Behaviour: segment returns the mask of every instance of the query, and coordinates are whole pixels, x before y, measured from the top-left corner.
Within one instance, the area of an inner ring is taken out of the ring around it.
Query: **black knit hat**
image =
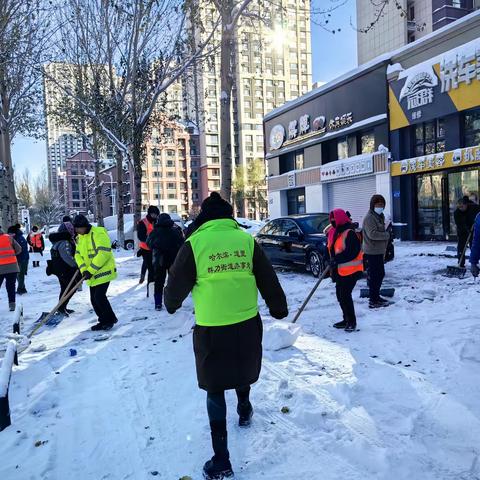
[[[149,215],[153,214],[160,215],[160,211],[158,207],[152,205],[148,207],[147,214]]]
[[[65,215],[62,220],[63,223],[70,222],[71,224],[72,220],[71,217],[69,215]]]
[[[89,221],[88,220],[84,215],[80,214],[78,214],[75,218],[73,224],[75,228],[89,227],[90,225]]]
[[[219,218],[226,218],[233,217],[233,207],[216,192],[212,192],[209,197],[204,200],[201,206],[201,210],[207,215],[212,216]]]

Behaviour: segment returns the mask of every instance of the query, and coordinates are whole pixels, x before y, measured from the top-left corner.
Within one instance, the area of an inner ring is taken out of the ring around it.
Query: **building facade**
[[[65,164],[65,203],[67,212],[76,212],[86,215],[93,212],[95,202],[92,194],[94,194],[94,177],[95,161],[88,151],[82,150],[66,159]]]
[[[46,141],[47,155],[47,169],[49,185],[52,190],[62,196],[64,191],[64,187],[62,178],[62,172],[65,172],[67,159],[71,157],[85,148],[83,139],[71,128],[61,124],[55,114],[59,104],[63,101],[64,95],[54,82],[44,76],[44,102],[46,115],[45,116],[47,137]],[[69,69],[62,64],[58,63],[51,63],[44,67],[47,72],[50,76],[63,81],[67,76]]]
[[[190,216],[191,210],[201,204],[200,164],[200,160],[198,144],[198,136],[194,127],[187,126],[175,121],[163,120],[153,131],[151,137],[146,145],[146,159],[143,167],[142,186],[142,206],[145,212],[149,205],[157,205],[162,212],[171,213],[176,213],[184,217]]]
[[[480,12],[476,12],[417,46],[393,56],[392,63],[396,67],[389,72],[390,131],[392,155],[395,160],[392,164],[392,177],[395,223],[402,225],[400,234],[403,239],[428,240],[455,240],[456,228],[453,216],[458,201],[465,195],[477,200],[480,188]]]
[[[480,0],[401,0],[376,2],[371,0],[357,0],[357,26],[359,30],[357,36],[357,53],[359,66],[384,53],[395,50],[403,46],[413,42],[465,16],[480,7]],[[372,28],[367,28],[373,23]],[[361,31],[365,29],[369,31]]]
[[[271,19],[271,25],[263,21],[240,20],[235,46],[236,65],[232,103],[232,139],[234,166],[243,166],[246,171],[249,163],[263,159],[263,116],[276,107],[309,91],[312,83],[311,52],[310,1],[282,0],[273,5],[266,2],[261,16]],[[220,59],[218,54],[214,62],[205,62],[195,68],[188,83],[189,116],[199,127],[199,141],[202,163],[200,171],[203,196],[220,189],[220,76]],[[208,26],[213,24],[218,14],[214,8],[204,8],[203,15],[207,31],[198,34],[197,42],[209,35]],[[246,202],[245,214],[252,218],[258,215],[253,202]]]
[[[335,208],[341,208],[350,212],[354,221],[361,222],[368,210],[371,196],[376,193],[382,193],[387,199],[387,214],[391,207],[391,196],[388,147],[387,94],[385,78],[387,62],[381,62],[367,68],[363,67],[321,87],[272,112],[265,117],[266,153],[268,168],[269,214],[271,218],[292,214],[328,212]]]

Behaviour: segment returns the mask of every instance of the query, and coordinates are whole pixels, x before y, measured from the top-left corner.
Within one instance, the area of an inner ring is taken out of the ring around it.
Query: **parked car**
[[[125,243],[124,248],[128,250],[134,250],[134,214],[124,214],[124,223]],[[117,239],[117,215],[115,215],[104,218],[104,225],[112,243],[112,247],[116,248],[118,242]],[[185,226],[180,215],[173,213],[169,213],[172,219],[183,231]],[[142,218],[145,217],[146,213],[142,213]]]
[[[280,266],[299,267],[311,272],[317,278],[325,268],[328,260],[327,238],[323,231],[329,224],[329,215],[325,213],[315,213],[289,216],[278,218],[269,222],[258,232],[256,239],[274,265]]]

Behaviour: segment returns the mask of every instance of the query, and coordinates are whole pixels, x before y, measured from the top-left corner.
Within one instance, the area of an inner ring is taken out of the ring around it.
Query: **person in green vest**
[[[117,276],[115,261],[111,248],[111,241],[105,228],[92,226],[84,215],[76,215],[74,222],[75,231],[78,235],[78,242],[75,255],[75,260],[79,269],[90,288],[90,297],[92,306],[98,318],[98,323],[92,326],[91,330],[95,331],[104,330],[110,330],[117,321],[117,318],[106,295],[110,282],[114,280]]]
[[[212,193],[203,203],[196,229],[181,248],[171,269],[164,295],[164,300],[167,311],[172,314],[181,307],[188,294],[192,292],[196,321],[193,338],[198,383],[199,387],[207,392],[207,405],[214,456],[204,464],[203,473],[205,478],[215,480],[233,477],[227,442],[225,390],[235,389],[238,401],[237,411],[240,427],[249,427],[254,412],[249,398],[250,386],[258,380],[261,368],[263,327],[258,308],[258,290],[264,299],[272,317],[282,319],[288,315],[287,301],[274,269],[261,248],[250,235],[242,230],[234,219],[232,206],[216,193]]]

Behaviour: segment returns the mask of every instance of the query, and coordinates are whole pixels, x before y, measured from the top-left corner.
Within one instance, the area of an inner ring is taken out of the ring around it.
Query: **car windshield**
[[[328,214],[321,214],[317,215],[306,216],[301,218],[297,218],[296,220],[305,234],[323,233],[326,226],[330,223]]]

